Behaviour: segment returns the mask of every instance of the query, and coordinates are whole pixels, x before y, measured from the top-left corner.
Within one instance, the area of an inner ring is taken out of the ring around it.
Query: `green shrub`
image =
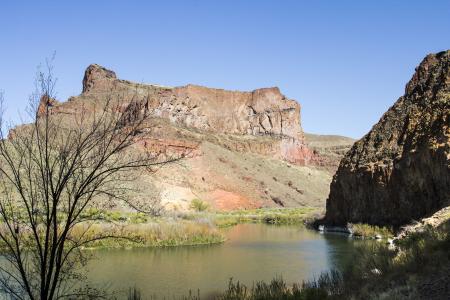
[[[205,202],[199,199],[194,199],[191,201],[190,208],[193,209],[198,212],[206,211],[209,207],[208,203]]]

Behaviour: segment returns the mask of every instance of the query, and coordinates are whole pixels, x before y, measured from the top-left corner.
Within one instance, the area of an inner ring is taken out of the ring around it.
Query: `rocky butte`
[[[83,81],[83,93],[80,97],[101,97],[104,93],[119,92],[131,92],[134,108],[130,113],[142,114],[164,118],[173,123],[213,133],[260,136],[268,136],[278,139],[278,149],[273,149],[273,155],[296,164],[308,164],[313,158],[313,153],[305,145],[303,132],[300,125],[300,105],[294,100],[287,99],[278,88],[263,88],[248,92],[230,91],[193,85],[171,88],[154,85],[143,85],[117,79],[115,72],[94,64],[87,68]]]
[[[442,208],[450,205],[450,50],[427,56],[416,69],[415,74],[406,86],[405,93],[382,117],[369,133],[355,143],[342,160],[332,181],[326,207],[326,222],[337,225],[344,225],[348,222],[356,223],[361,222],[380,225],[390,224],[399,225],[427,216]]]
[[[144,174],[133,184],[140,189],[139,197],[146,202],[154,198],[160,200],[165,209],[186,210],[193,199],[201,199],[215,209],[221,210],[268,207],[324,206],[332,174],[338,160],[343,156],[339,153],[351,140],[338,137],[307,135],[308,140],[314,144],[313,150],[307,146],[300,122],[300,106],[296,101],[286,98],[278,88],[263,88],[248,92],[230,91],[193,85],[172,88],[158,85],[140,84],[118,79],[114,72],[93,63],[86,69],[81,95],[69,98],[67,102],[58,102],[53,99],[41,99],[40,112],[48,107],[51,114],[70,117],[84,111],[92,112],[109,98],[120,99],[125,122],[144,116],[148,126],[136,136],[138,148],[162,156],[182,155],[186,158],[178,164],[167,165],[154,174]]]

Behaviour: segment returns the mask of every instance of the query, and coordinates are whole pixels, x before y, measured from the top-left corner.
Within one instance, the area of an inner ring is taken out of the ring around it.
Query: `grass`
[[[373,238],[378,235],[379,235],[383,238],[390,238],[394,237],[394,232],[392,228],[386,227],[381,227],[373,225],[358,223],[354,224],[350,224],[349,228],[350,227],[353,231],[353,235],[360,237]]]
[[[189,246],[221,243],[226,240],[220,229],[243,223],[262,223],[278,225],[287,224],[302,224],[315,213],[317,213],[318,209],[309,207],[299,208],[269,208],[231,211],[227,212],[213,212],[207,211],[208,205],[200,200],[192,202],[196,212],[178,215],[153,217],[141,213],[131,212],[99,210],[94,208],[87,209],[81,217],[86,221],[77,225],[71,233],[74,238],[84,233],[83,239],[92,239],[96,240],[85,245],[83,249],[110,248],[159,247]],[[110,238],[95,239],[101,236],[110,236]]]
[[[307,208],[273,208],[245,210],[241,210],[228,212],[223,212],[217,213],[212,216],[215,224],[220,228],[232,226],[242,223],[264,223],[277,225],[298,224],[302,224],[318,210],[315,208],[305,207]]]
[[[128,212],[109,210],[99,210],[94,208],[90,208],[85,210],[80,218],[89,219],[93,219],[106,222],[125,222],[133,224],[142,224],[147,222],[153,218],[143,213],[137,212]]]
[[[82,222],[78,223],[71,231],[70,236],[73,240],[78,240],[81,236],[83,241],[90,240],[95,240],[84,245],[82,249],[111,248],[157,247],[191,246],[221,243],[225,241],[225,237],[213,222],[207,219],[186,219],[160,216],[156,217],[136,212],[104,211],[90,208],[85,211],[81,217]],[[0,242],[0,251],[3,246]]]
[[[323,273],[318,278],[290,286],[281,278],[276,278],[269,282],[257,282],[249,287],[237,281],[230,280],[228,288],[213,299],[220,300],[266,300],[273,299],[286,300],[351,299],[385,300],[390,299],[404,300],[409,299],[448,299],[448,288],[450,284],[448,273],[450,269],[450,220],[437,228],[429,226],[417,232],[410,234],[405,238],[399,241],[395,249],[389,248],[383,243],[372,242],[360,244],[353,256],[352,262],[339,271],[335,270]],[[190,295],[181,299],[201,299],[198,297]]]
[[[162,219],[157,222],[152,222],[141,224],[130,224],[121,226],[116,224],[98,223],[91,226],[85,235],[85,238],[90,238],[102,235],[110,235],[114,238],[102,239],[89,243],[85,248],[116,248],[123,247],[127,248],[132,247],[163,247],[186,246],[221,243],[226,239],[221,232],[211,224],[184,220],[166,220]],[[85,229],[80,226],[74,229],[73,235],[81,234]]]
[[[135,287],[131,288],[129,288],[127,298],[129,300],[138,300],[142,299],[142,297],[140,291]]]
[[[85,248],[99,248],[166,247],[211,244],[225,242],[225,237],[219,229],[236,225],[242,223],[262,223],[279,225],[284,224],[303,224],[313,213],[317,212],[317,208],[281,208],[242,210],[227,212],[206,212],[207,206],[202,200],[194,201],[197,212],[165,217],[152,217],[141,213],[112,211],[102,211],[95,209],[86,210],[83,217],[90,220],[97,220],[92,224],[84,237],[91,238],[102,235],[110,235],[118,238],[99,239],[88,244]],[[74,236],[79,235],[86,229],[85,225],[79,225],[73,232]]]
[[[238,210],[226,212],[208,212],[209,205],[203,201],[198,199],[194,199],[191,204],[191,208],[196,211],[193,213],[179,213],[171,217],[187,220],[205,222],[211,222],[220,228],[232,226],[244,223],[263,223],[279,225],[286,224],[302,224],[311,219],[313,215],[319,213],[319,209],[312,207],[290,208],[266,208],[243,210]],[[144,224],[150,222],[157,222],[164,219],[163,217],[151,217],[142,213],[111,211],[101,211],[94,209],[89,209],[84,213],[83,218],[90,219],[94,218],[106,222],[122,222],[134,224]]]
[[[411,234],[398,242],[396,250],[391,250],[382,244],[376,243],[370,249],[362,249],[355,258],[355,262],[345,272],[346,290],[349,294],[352,289],[358,291],[357,296],[371,298],[377,295],[381,298],[388,299],[406,299],[427,298],[430,291],[423,290],[424,286],[431,281],[447,278],[447,284],[449,284],[447,274],[450,267],[450,235],[447,223],[437,229],[429,226],[418,232]],[[398,298],[399,292],[408,295],[403,298]],[[418,296],[419,291],[423,296]]]
[[[286,224],[303,224],[307,218],[311,216],[316,210],[315,208],[311,208],[282,208],[244,210],[220,213],[217,213],[215,217],[215,222],[218,227],[226,227],[241,223],[256,223],[279,224],[277,225]]]
[[[217,299],[225,300],[244,299],[252,300],[279,299],[409,299],[446,299],[450,282],[448,271],[450,267],[450,225],[448,220],[443,226],[436,228],[429,226],[423,230],[412,234],[401,240],[396,249],[390,249],[383,243],[365,243],[358,248],[351,263],[341,271],[334,271],[322,273],[317,279],[288,287],[282,279],[276,278],[269,283],[261,282],[255,284],[250,289],[239,283],[230,282],[228,289]]]

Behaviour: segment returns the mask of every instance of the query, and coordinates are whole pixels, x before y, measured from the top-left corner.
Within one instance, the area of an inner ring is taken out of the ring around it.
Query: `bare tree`
[[[145,126],[145,115],[139,115],[132,118],[127,114],[127,104],[120,101],[123,97],[113,93],[97,103],[89,103],[89,107],[77,107],[77,111],[70,114],[55,113],[52,109],[55,83],[51,67],[47,64],[48,70],[38,73],[38,90],[30,99],[32,122],[9,131],[9,136],[4,135],[6,123],[0,118],[0,257],[0,284],[1,292],[13,299],[35,299],[88,298],[99,296],[98,291],[76,284],[81,278],[80,268],[85,265],[88,258],[81,248],[97,240],[118,237],[110,233],[89,233],[90,227],[96,220],[83,212],[92,207],[107,208],[111,203],[120,200],[135,208],[127,197],[120,183],[128,178],[129,171],[143,168],[150,170],[169,161],[159,159],[145,151],[136,149],[136,136]]]

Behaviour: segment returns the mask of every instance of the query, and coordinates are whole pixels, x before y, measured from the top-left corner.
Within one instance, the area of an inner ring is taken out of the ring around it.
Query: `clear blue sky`
[[[5,93],[8,108],[7,117],[17,121],[17,111],[23,111],[32,90],[36,66],[56,51],[55,72],[58,79],[58,99],[64,100],[81,92],[81,82],[84,70],[90,63],[98,63],[116,71],[119,77],[130,80],[174,86],[191,83],[220,88],[240,90],[250,90],[261,87],[278,86],[287,97],[298,100],[302,106],[302,124],[306,132],[362,137],[401,94],[416,66],[426,54],[450,48],[450,1],[231,1],[16,1],[0,2],[0,87]]]

